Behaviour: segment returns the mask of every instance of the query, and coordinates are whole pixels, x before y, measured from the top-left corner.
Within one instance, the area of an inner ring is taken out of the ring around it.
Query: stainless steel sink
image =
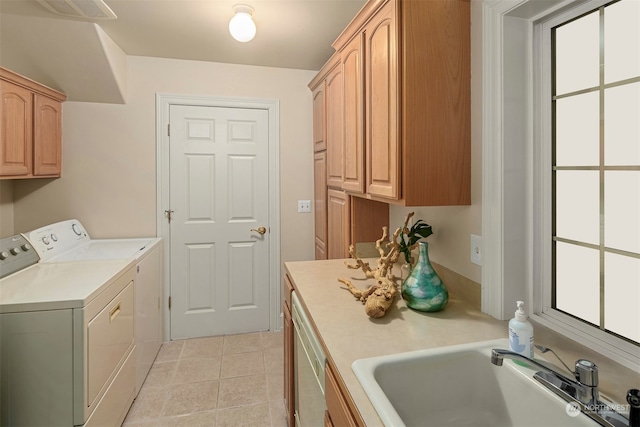
[[[506,426],[598,426],[596,422],[569,407],[567,403],[532,378],[536,370],[517,365],[511,361],[505,361],[503,368],[492,365],[490,361],[492,348],[508,348],[508,339],[503,339],[356,360],[352,366],[355,373],[385,426]]]

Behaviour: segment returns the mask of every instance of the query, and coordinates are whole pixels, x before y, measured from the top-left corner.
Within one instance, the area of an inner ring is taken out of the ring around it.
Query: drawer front
[[[111,376],[121,364],[129,349],[133,345],[134,333],[134,289],[133,280],[88,323],[87,332],[87,407],[92,405]]]

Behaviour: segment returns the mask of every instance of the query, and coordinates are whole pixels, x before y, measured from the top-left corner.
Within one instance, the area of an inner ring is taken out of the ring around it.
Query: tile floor
[[[133,404],[124,422],[124,426],[166,427],[181,426],[199,426],[286,427],[283,399],[283,332],[260,332],[235,335],[174,341],[163,344],[139,394]]]

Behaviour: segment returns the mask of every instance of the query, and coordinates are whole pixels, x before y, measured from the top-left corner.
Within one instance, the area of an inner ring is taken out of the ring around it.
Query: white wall
[[[83,223],[93,237],[106,238],[150,236],[156,234],[156,175],[155,94],[160,93],[279,99],[280,108],[281,256],[281,261],[312,259],[314,255],[313,214],[297,214],[297,199],[313,199],[312,128],[312,99],[307,84],[317,72],[310,71],[143,57],[128,57],[126,105],[68,102],[63,105],[63,174],[61,179],[16,181],[14,191],[14,232],[27,231],[52,222],[75,217]]]

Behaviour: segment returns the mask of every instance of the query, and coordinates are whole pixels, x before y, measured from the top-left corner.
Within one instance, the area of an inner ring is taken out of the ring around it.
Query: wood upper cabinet
[[[5,176],[26,176],[32,171],[33,131],[33,98],[30,90],[0,79],[2,97],[1,112],[1,130],[0,175]]]
[[[34,176],[59,176],[61,171],[61,152],[62,130],[62,107],[61,102],[52,99],[35,93],[34,118],[34,140],[33,154],[34,158],[33,169]]]
[[[344,108],[343,117],[344,121],[343,162],[343,179],[342,188],[353,193],[364,193],[364,169],[363,108],[364,104],[363,91],[363,40],[362,35],[356,35],[340,52],[340,56],[344,75],[343,79],[344,89]]]
[[[65,95],[10,71],[0,67],[1,104],[0,117],[0,179],[43,177],[59,177],[61,172],[62,110],[62,102],[67,99]]]
[[[327,151],[315,153],[314,158],[314,212],[315,216],[314,220],[315,228],[315,259],[327,259],[327,187],[326,183],[327,157]]]
[[[395,199],[400,197],[400,168],[399,155],[400,147],[398,143],[397,96],[398,81],[397,74],[396,24],[394,3],[390,2],[384,5],[364,28],[366,58],[365,63],[365,80],[366,84],[365,95],[365,114],[366,194]]]
[[[321,81],[312,91],[313,99],[313,140],[314,152],[322,151],[326,149],[326,115],[325,86],[325,82]]]
[[[341,189],[343,184],[343,139],[344,129],[343,106],[343,73],[341,64],[336,64],[336,66],[330,71],[325,80],[326,87],[327,137],[327,177],[326,184],[331,187]]]
[[[343,60],[345,93],[345,174],[343,188],[351,194],[408,206],[470,205],[471,158],[470,141],[470,2],[466,0],[421,1],[403,0],[369,0],[333,45]],[[364,188],[354,184],[361,182],[350,159],[358,157],[357,130],[361,128],[363,120],[358,114],[357,107],[364,117]],[[353,56],[359,45],[360,71]],[[363,87],[364,97],[358,102],[356,89]],[[354,73],[360,76],[363,86]]]

